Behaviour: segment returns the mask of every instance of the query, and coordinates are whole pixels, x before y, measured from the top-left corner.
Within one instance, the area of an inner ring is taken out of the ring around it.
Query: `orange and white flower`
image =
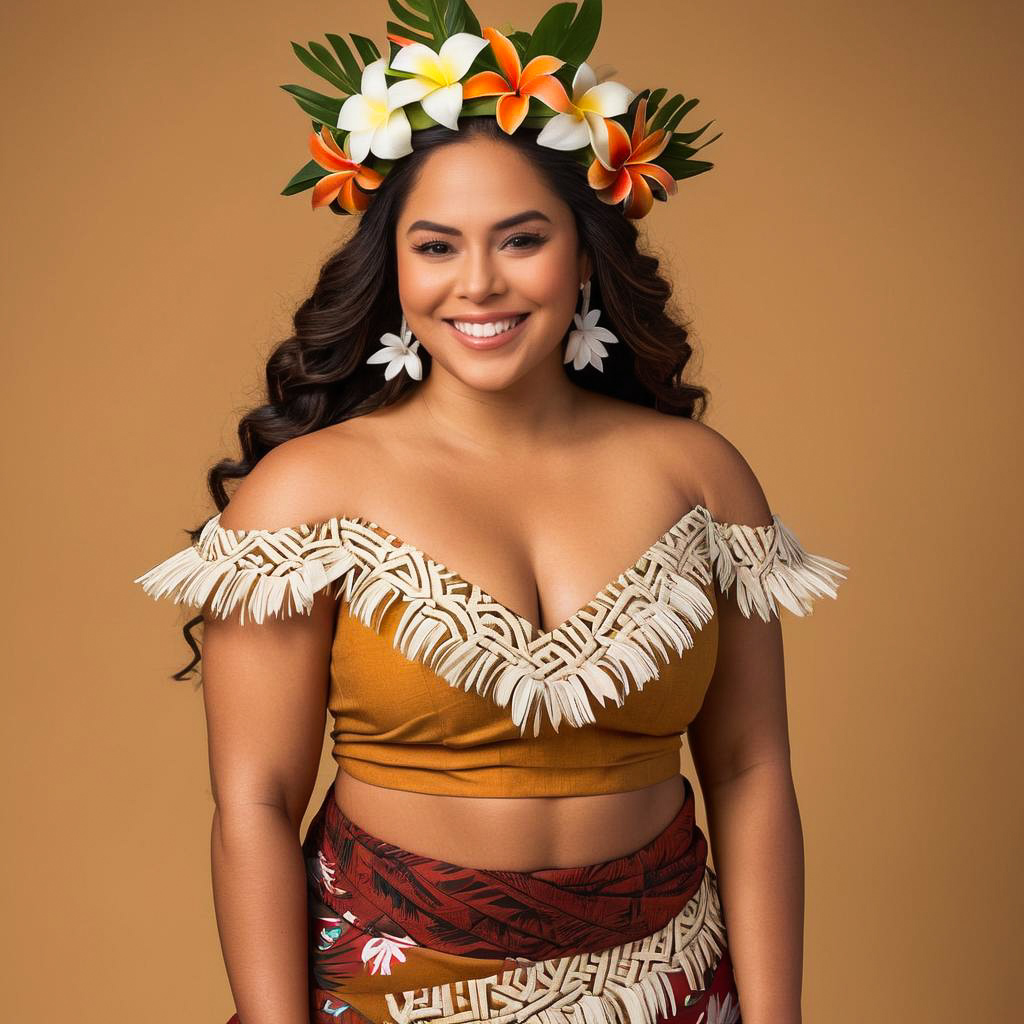
[[[360,163],[371,152],[382,159],[395,159],[410,154],[413,150],[411,143],[411,126],[404,110],[400,109],[409,100],[396,98],[395,85],[388,87],[385,74],[386,60],[381,58],[364,66],[361,81],[361,93],[348,97],[341,106],[337,127],[349,132],[348,141],[352,159]]]
[[[389,88],[395,106],[403,106],[410,102],[419,101],[424,111],[436,122],[452,129],[457,129],[463,100],[463,86],[461,81],[481,49],[487,45],[487,40],[471,33],[459,32],[445,39],[438,53],[418,41],[402,47],[395,55],[390,64],[392,70],[412,73],[414,77],[396,81]]]
[[[562,83],[552,74],[564,65],[565,61],[548,55],[538,55],[522,67],[518,52],[511,40],[495,28],[487,27],[481,31],[488,40],[504,76],[493,71],[481,71],[463,84],[463,99],[495,95],[499,96],[496,106],[496,118],[501,128],[508,134],[514,133],[527,115],[530,95],[536,96],[554,110],[569,113],[571,102]]]
[[[609,204],[626,203],[623,213],[629,218],[638,219],[646,215],[653,205],[654,197],[647,178],[659,184],[669,196],[677,192],[677,182],[666,169],[650,162],[664,150],[670,140],[670,133],[662,128],[646,135],[647,96],[638,103],[635,113],[632,134],[628,135],[618,122],[608,120],[609,161],[606,165],[595,159],[588,168],[588,180],[601,200]]]
[[[330,172],[315,183],[312,193],[312,205],[314,209],[328,205],[337,198],[341,206],[353,215],[366,209],[372,198],[367,192],[377,189],[384,179],[380,173],[353,160],[345,149],[340,147],[327,125],[323,125],[319,134],[312,131],[309,141],[310,152],[316,162]],[[345,139],[346,148],[352,135]]]
[[[567,111],[558,113],[549,120],[537,137],[537,144],[560,150],[574,150],[590,144],[598,160],[609,167],[608,118],[625,113],[636,94],[623,84],[611,81],[598,82],[594,70],[585,61],[580,64],[572,82],[572,97]]]

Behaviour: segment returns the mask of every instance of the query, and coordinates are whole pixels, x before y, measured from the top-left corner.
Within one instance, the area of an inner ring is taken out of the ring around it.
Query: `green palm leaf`
[[[285,195],[293,195],[307,190],[313,187],[319,179],[329,172],[314,160],[311,160],[293,175],[280,194]]]
[[[386,23],[386,29],[389,34],[395,34],[408,39],[413,42],[418,42],[432,48],[434,44],[432,35],[422,33],[410,28],[404,24],[388,20]],[[392,58],[395,51],[400,48],[400,44],[397,44],[392,41],[391,45],[392,49]]]
[[[291,45],[296,55],[307,68],[334,86],[346,92],[351,91],[336,61],[330,60],[326,63],[313,52],[304,48],[299,44],[293,41]],[[317,44],[310,43],[311,48]]]
[[[371,63],[381,57],[380,50],[372,40],[364,36],[353,33],[349,34],[359,54],[363,61],[364,65]]]
[[[426,18],[414,13],[403,7],[399,0],[388,0],[389,6],[396,17],[400,19],[405,25],[418,30],[423,33],[429,34],[432,30],[431,22]]]
[[[437,51],[448,37],[460,32],[467,32],[479,36],[481,32],[479,21],[465,0],[403,0],[388,0],[389,6],[397,21],[388,21],[387,26],[388,31],[424,44]]]
[[[650,120],[650,127],[652,131],[665,127],[672,116],[684,102],[684,97],[680,94],[676,94],[660,106],[657,112]]]
[[[352,88],[358,83],[359,79],[351,80],[332,53],[323,45],[311,40],[307,45],[309,50],[322,65],[331,72],[333,79],[332,83],[342,91],[350,94],[358,89]]]
[[[599,33],[602,17],[602,7],[601,0],[583,0],[576,16],[554,54],[572,65],[577,66],[591,54]]]
[[[571,2],[558,3],[545,13],[535,27],[523,58],[524,64],[536,56],[549,54],[558,57],[560,48],[568,34],[577,6]]]
[[[646,112],[648,121],[653,117],[667,92],[666,88],[660,88],[653,91],[648,90],[644,90],[639,94],[640,96],[647,95],[648,99],[647,108]]]
[[[300,108],[318,121],[332,125],[337,123],[342,103],[342,99],[330,97],[298,85],[288,84],[280,87],[291,94]]]
[[[359,92],[361,84],[362,71],[344,38],[336,34],[326,32],[325,37],[333,48],[344,69],[345,74],[353,86],[349,91],[353,94]]]

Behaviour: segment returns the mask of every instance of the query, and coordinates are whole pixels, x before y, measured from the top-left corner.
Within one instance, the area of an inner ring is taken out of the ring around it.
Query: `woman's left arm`
[[[716,590],[719,644],[716,668],[700,711],[686,731],[707,813],[710,844],[744,1024],[800,1024],[804,925],[804,858],[802,830],[791,770],[781,623],[776,613],[766,621],[753,611],[747,618],[737,604],[735,584],[728,594]],[[764,526],[772,522],[771,510],[758,481],[742,455],[721,435],[701,424],[697,450],[705,482],[705,504],[717,522]]]
[[[700,713],[686,731],[707,813],[710,842],[744,1024],[801,1024],[804,900],[804,859],[802,830],[790,763],[780,623],[744,618],[730,599],[719,596],[719,654],[714,676]]]

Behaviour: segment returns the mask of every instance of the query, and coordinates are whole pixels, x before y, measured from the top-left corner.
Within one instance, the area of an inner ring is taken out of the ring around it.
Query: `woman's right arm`
[[[214,617],[204,608],[203,683],[214,810],[211,839],[212,878],[216,917],[228,976],[240,1024],[310,1024],[306,875],[299,832],[318,774],[326,723],[330,653],[338,603],[324,590],[316,595],[311,613],[268,617],[261,623]],[[259,472],[259,464],[239,488],[222,515],[221,525],[233,529],[270,528],[288,524],[294,512],[272,496],[296,494],[278,472]]]

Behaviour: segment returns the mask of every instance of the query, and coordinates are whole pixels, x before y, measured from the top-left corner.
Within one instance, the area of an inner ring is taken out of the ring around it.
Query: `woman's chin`
[[[507,350],[497,350],[488,354],[489,358],[482,359],[473,354],[458,352],[448,352],[449,357],[442,362],[444,372],[458,380],[467,387],[480,392],[500,392],[514,385],[529,374],[534,364],[524,358],[523,350],[516,351],[511,347]],[[438,366],[439,360],[435,356],[432,367]]]

